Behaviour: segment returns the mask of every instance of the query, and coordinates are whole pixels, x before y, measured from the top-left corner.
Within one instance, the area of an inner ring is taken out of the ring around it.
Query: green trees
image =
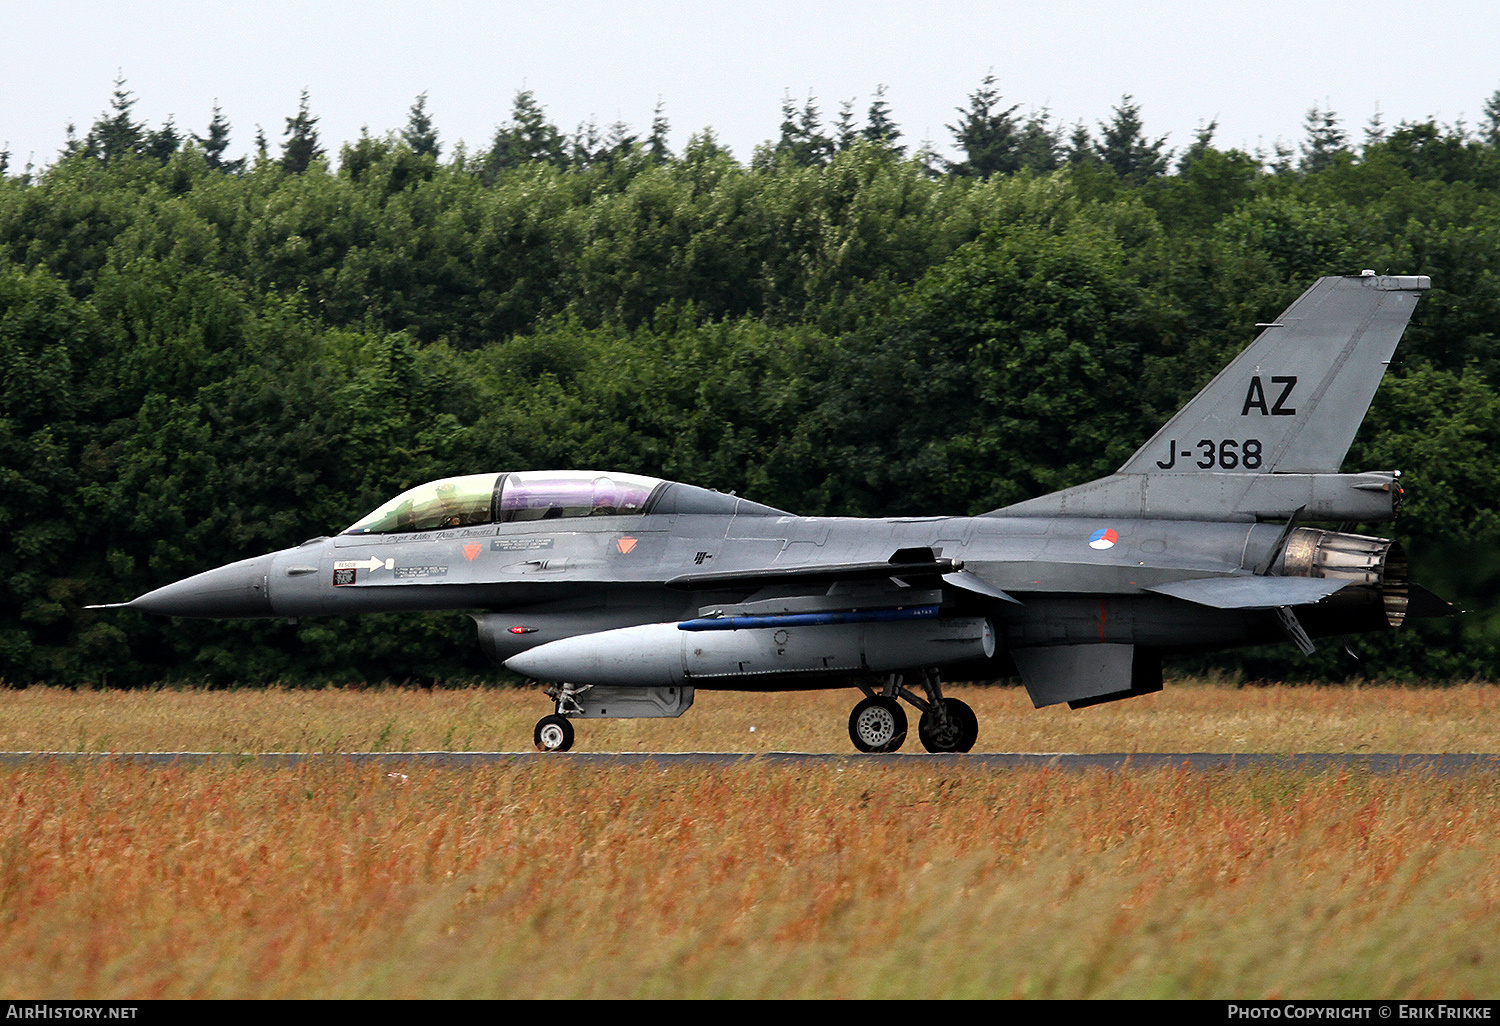
[[[530,164],[538,163],[561,167],[566,165],[564,139],[557,127],[547,120],[544,110],[531,90],[520,90],[514,99],[510,121],[497,130],[484,163],[484,172],[487,182],[492,184],[502,172]]]
[[[1049,114],[1045,110],[1028,116],[1023,122],[1017,118],[1018,104],[1001,109],[1001,98],[994,76],[990,73],[970,96],[968,108],[957,108],[961,117],[957,124],[947,126],[964,156],[964,160],[948,165],[952,173],[965,176],[987,177],[994,174],[1013,174],[1024,169],[1037,173],[1054,171],[1060,165],[1062,147],[1060,131],[1051,127]]]
[[[435,160],[439,157],[441,150],[438,139],[438,133],[426,108],[427,94],[423,93],[418,96],[409,112],[408,122],[401,134],[402,141],[417,155],[431,157]]]
[[[1138,186],[1148,179],[1165,173],[1171,157],[1170,151],[1164,151],[1165,137],[1151,140],[1146,137],[1140,115],[1140,108],[1127,94],[1114,109],[1114,116],[1109,122],[1100,124],[1101,135],[1096,147],[1097,158],[1108,166],[1124,181]]]
[[[102,326],[93,309],[70,296],[64,284],[46,271],[6,267],[0,274],[0,452],[0,528],[9,542],[0,553],[0,569],[8,583],[0,600],[0,658],[11,672],[24,668],[34,675],[54,676],[65,670],[81,647],[94,656],[118,653],[123,637],[118,628],[107,625],[80,627],[73,613],[83,592],[99,581],[103,551],[73,538],[74,525],[88,521],[90,488],[96,486],[104,463],[87,427],[109,394],[109,371],[100,365],[106,351]]]
[[[1317,172],[1330,168],[1341,155],[1350,155],[1348,134],[1341,127],[1337,114],[1331,110],[1321,110],[1315,106],[1308,111],[1305,122],[1306,140],[1303,145],[1300,169],[1305,172]]]
[[[953,165],[954,173],[968,176],[987,177],[993,174],[1009,174],[1019,170],[1022,165],[1019,158],[1020,138],[1015,112],[1019,109],[1019,104],[1000,109],[1001,97],[992,74],[987,76],[970,97],[968,109],[959,108],[960,118],[957,124],[947,126],[964,155],[964,160]]]
[[[286,119],[285,140],[282,146],[281,168],[291,174],[300,174],[308,170],[314,160],[325,155],[319,143],[316,127],[318,119],[310,114],[308,92],[304,89],[301,94],[297,115]]]
[[[1127,269],[1119,223],[1076,209],[1061,217],[1024,217],[989,228],[918,281],[890,316],[868,324],[844,342],[825,409],[830,435],[830,458],[842,477],[849,513],[879,514],[978,513],[1104,474],[1123,461],[1144,438],[1140,384],[1151,337],[1150,304]]]
[[[826,163],[838,149],[838,143],[823,134],[820,111],[811,95],[799,112],[789,92],[782,100],[782,120],[779,139],[773,152],[776,156],[800,167],[820,166]],[[840,142],[850,142],[857,137],[852,131],[852,121],[846,116]]]
[[[786,103],[781,138],[742,165],[705,130],[674,155],[660,104],[648,136],[623,125],[565,136],[525,90],[486,150],[445,154],[422,95],[401,129],[324,152],[304,93],[279,155],[230,159],[230,127],[217,105],[203,137],[138,123],[122,81],[96,124],[56,162],[24,178],[0,173],[0,515],[7,591],[0,598],[0,678],[9,682],[404,678],[481,671],[461,643],[463,617],[202,626],[83,611],[214,565],[340,529],[401,488],[441,475],[529,467],[598,466],[692,480],[808,514],[977,513],[1109,472],[1315,276],[1370,268],[1434,276],[1348,465],[1407,469],[1408,515],[1393,527],[1428,579],[1475,613],[1363,646],[1388,673],[1500,673],[1499,479],[1490,468],[1500,393],[1500,150],[1492,133],[1416,122],[1374,132],[1356,149],[1330,114],[1313,121],[1300,165],[1217,148],[1207,125],[1172,168],[1128,96],[1095,138],[1081,124],[1068,146],[1046,111],[1022,119],[987,77],[950,127],[961,153],[944,175],[905,155],[882,89],[860,124],[851,100],[827,127],[814,100]],[[1251,656],[1255,673],[1362,672],[1333,652],[1321,663],[1290,662],[1280,650]]]

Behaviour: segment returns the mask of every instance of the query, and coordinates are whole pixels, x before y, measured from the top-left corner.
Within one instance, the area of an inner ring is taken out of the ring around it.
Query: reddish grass
[[[1490,995],[1499,990],[1500,812],[1495,775],[1359,774],[994,771],[927,764],[602,768],[531,756],[480,769],[359,768],[334,758],[289,770],[38,761],[0,769],[0,991],[19,997],[324,997],[671,996],[1404,997]],[[408,690],[78,692],[39,688],[0,692],[0,749],[277,751],[525,748],[547,701],[536,691]],[[1500,689],[1480,684],[1446,689],[1170,686],[1163,694],[1083,711],[1033,710],[1018,689],[953,689],[980,713],[982,750],[1498,751]],[[854,694],[702,695],[681,720],[583,722],[579,747],[595,750],[849,751],[843,724]]]
[[[1500,844],[1495,776],[1146,772],[958,771],[910,766],[596,768],[538,757],[470,770],[354,768],[336,758],[277,772],[249,767],[162,768],[41,761],[0,773],[0,990],[19,997],[453,997],[658,996],[1419,997],[1493,994],[1500,985]]]

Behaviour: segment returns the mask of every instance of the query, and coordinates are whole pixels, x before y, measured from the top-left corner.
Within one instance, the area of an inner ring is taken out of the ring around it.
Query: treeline
[[[1313,110],[1300,149],[1260,155],[1216,148],[1209,125],[1179,154],[1149,136],[1128,96],[1096,130],[1007,106],[987,79],[954,118],[955,160],[906,145],[880,91],[861,120],[850,103],[827,125],[814,101],[786,101],[781,135],[740,163],[705,130],[675,153],[660,109],[651,129],[559,130],[526,92],[485,150],[445,149],[420,97],[404,129],[324,151],[306,95],[274,149],[262,135],[247,158],[229,159],[230,127],[217,111],[203,136],[137,123],[122,82],[104,115],[48,167],[0,175],[0,528],[8,542],[0,556],[0,679],[12,683],[427,679],[483,672],[458,616],[198,623],[85,610],[229,561],[339,530],[400,489],[440,475],[523,468],[603,467],[687,480],[809,514],[976,513],[1110,472],[1316,276],[1372,269],[1434,278],[1347,465],[1407,470],[1407,514],[1393,526],[1425,582],[1471,613],[1355,644],[1358,662],[1328,642],[1312,661],[1275,649],[1238,658],[1252,675],[1451,677],[1500,674],[1500,343],[1500,92],[1477,133],[1431,122],[1369,127],[1356,144],[1329,112]]]

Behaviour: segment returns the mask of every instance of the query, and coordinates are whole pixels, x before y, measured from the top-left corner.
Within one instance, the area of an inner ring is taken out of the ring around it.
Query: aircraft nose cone
[[[162,587],[139,597],[126,604],[127,608],[169,616],[207,618],[264,617],[273,616],[269,595],[269,577],[275,553],[229,564]]]

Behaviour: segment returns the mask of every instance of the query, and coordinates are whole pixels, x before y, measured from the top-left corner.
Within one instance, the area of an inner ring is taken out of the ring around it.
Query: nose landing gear
[[[590,689],[590,685],[576,686],[564,683],[550,686],[544,692],[555,700],[555,713],[539,720],[534,730],[534,742],[537,749],[543,752],[568,752],[574,743],[575,733],[569,715],[582,715],[583,711],[575,696]]]
[[[571,749],[575,736],[574,728],[569,720],[564,716],[553,714],[539,720],[534,731],[534,741],[538,750],[545,752],[565,752]]]

